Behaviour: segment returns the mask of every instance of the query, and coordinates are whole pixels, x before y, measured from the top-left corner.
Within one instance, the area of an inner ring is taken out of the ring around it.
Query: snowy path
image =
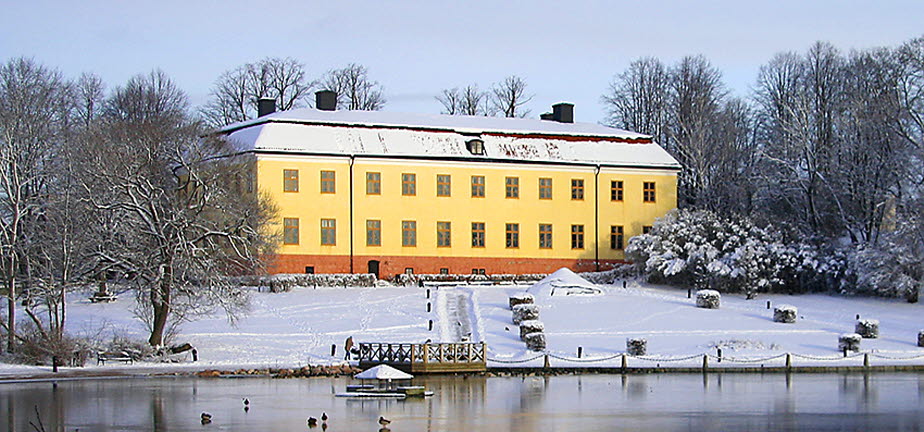
[[[482,341],[483,328],[480,324],[480,316],[476,299],[477,294],[470,288],[456,287],[454,288],[440,288],[437,292],[437,309],[440,328],[440,342]]]

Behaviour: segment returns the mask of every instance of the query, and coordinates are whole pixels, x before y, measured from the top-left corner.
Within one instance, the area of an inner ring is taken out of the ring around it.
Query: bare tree
[[[898,76],[898,89],[899,102],[903,109],[905,114],[896,126],[899,135],[917,148],[919,153],[924,150],[924,37],[919,37],[903,44],[897,51],[897,65],[900,69]]]
[[[383,88],[377,81],[371,80],[368,76],[368,71],[365,66],[352,63],[341,69],[330,70],[321,81],[324,88],[337,93],[337,108],[343,110],[359,110],[374,111],[382,109],[386,101],[383,94]]]
[[[257,117],[257,100],[267,97],[276,99],[277,109],[287,110],[310,105],[310,93],[315,83],[307,78],[303,65],[292,58],[265,58],[257,62],[245,64],[222,74],[211,89],[209,102],[199,111],[208,124],[217,127]]]
[[[472,84],[460,89],[458,87],[443,90],[441,95],[435,97],[444,107],[443,113],[453,115],[469,115],[473,116],[480,115],[485,116],[489,115],[488,97],[488,93],[480,90],[476,84]]]
[[[669,85],[669,72],[661,61],[655,58],[648,57],[633,61],[626,70],[615,77],[606,94],[601,99],[609,114],[607,123],[612,126],[651,135],[656,142],[667,144],[667,128]]]
[[[16,338],[16,319],[15,308],[19,283],[28,279],[29,254],[36,240],[31,235],[43,217],[56,151],[65,137],[70,114],[71,88],[58,71],[49,69],[26,58],[15,58],[0,66],[0,244],[2,259],[0,270],[3,281],[3,289],[8,301],[7,322],[4,326],[7,336],[7,351],[13,351]]]
[[[89,128],[98,118],[102,111],[102,105],[105,95],[105,86],[101,79],[98,75],[91,73],[83,73],[76,81],[74,85],[76,112],[77,119],[84,128]]]
[[[246,306],[246,295],[224,277],[230,273],[260,272],[263,257],[271,250],[272,237],[264,225],[272,216],[270,204],[248,185],[252,176],[253,162],[229,156],[235,152],[223,141],[200,138],[202,129],[188,117],[186,96],[161,71],[134,77],[125,86],[116,88],[107,103],[102,125],[87,138],[80,163],[82,184],[87,191],[88,204],[107,222],[99,226],[106,231],[99,233],[100,248],[93,254],[100,272],[123,274],[138,290],[139,314],[151,327],[150,345],[162,346],[174,325],[218,306],[233,320]]]
[[[668,128],[669,139],[665,146],[679,161],[684,168],[679,177],[679,195],[686,205],[695,206],[699,204],[700,196],[716,185],[715,181],[721,181],[710,174],[713,166],[722,156],[723,147],[715,145],[716,133],[716,119],[719,115],[727,93],[721,78],[721,73],[702,56],[684,57],[671,71]]]
[[[515,117],[520,118],[524,118],[531,112],[523,107],[532,100],[533,96],[526,93],[527,85],[523,79],[517,76],[508,76],[503,80],[493,85],[491,91],[491,100],[492,106],[506,117],[511,118]]]

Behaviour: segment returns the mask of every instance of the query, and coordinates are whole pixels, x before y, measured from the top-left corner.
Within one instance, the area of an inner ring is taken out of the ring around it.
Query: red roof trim
[[[478,135],[485,135],[520,138],[549,139],[558,139],[570,141],[613,142],[636,144],[649,144],[653,142],[651,138],[625,138],[614,136],[557,134],[522,132],[524,133],[506,132],[484,131]],[[264,122],[251,124],[237,128],[221,131],[225,134],[233,133],[234,131],[267,123],[282,123],[308,125],[335,127],[377,129],[396,129],[423,132],[442,133],[456,133],[464,135],[468,133],[450,129],[427,127],[391,125],[361,124],[297,121],[268,119]]]

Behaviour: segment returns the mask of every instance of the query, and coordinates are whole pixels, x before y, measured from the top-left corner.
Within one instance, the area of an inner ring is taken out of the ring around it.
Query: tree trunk
[[[166,274],[163,280],[158,287],[152,290],[151,297],[153,312],[152,332],[149,340],[149,344],[154,347],[163,345],[164,334],[166,326],[169,310],[171,285],[170,275]]]
[[[11,277],[7,280],[8,292],[8,323],[7,328],[8,332],[7,351],[9,353],[13,353],[15,344],[15,311],[16,293],[15,280]]]

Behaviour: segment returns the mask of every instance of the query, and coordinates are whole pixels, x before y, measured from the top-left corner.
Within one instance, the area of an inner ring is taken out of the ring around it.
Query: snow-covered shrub
[[[527,320],[520,322],[519,326],[521,339],[525,340],[525,336],[532,333],[538,333],[544,332],[544,323],[540,321],[536,320]]]
[[[271,292],[286,292],[295,287],[373,287],[377,280],[374,274],[363,273],[365,274],[281,274],[261,276],[243,276],[232,279],[239,285],[257,287],[261,290],[265,288]]]
[[[841,334],[838,339],[838,347],[839,351],[847,350],[856,352],[860,350],[860,343],[862,339],[862,336],[856,333],[852,333],[848,334]]]
[[[617,264],[613,269],[596,272],[587,272],[577,273],[580,277],[594,284],[601,285],[608,285],[616,283],[617,280],[638,277],[638,270],[636,266],[629,264]]]
[[[705,286],[727,292],[766,292],[784,290],[792,292],[802,290],[801,280],[805,273],[813,273],[819,265],[817,254],[814,248],[802,243],[786,241],[782,233],[770,226],[758,227],[748,219],[737,217],[721,217],[709,211],[674,210],[658,220],[649,233],[631,238],[626,249],[626,257],[651,279],[679,285]]]
[[[798,310],[796,307],[789,305],[781,305],[774,307],[773,318],[773,322],[786,323],[795,323],[797,318]]]
[[[523,339],[526,343],[528,349],[534,351],[540,351],[545,350],[546,346],[546,338],[544,333],[538,332],[536,333],[527,334]]]
[[[485,283],[487,282],[496,284],[511,283],[533,283],[544,278],[547,274],[492,274],[486,275],[464,274],[398,274],[394,279],[395,285],[416,286],[423,282],[440,282],[447,283],[451,282],[466,283]]]
[[[862,319],[857,322],[855,328],[855,332],[863,338],[878,338],[879,334],[879,321],[874,319]]]
[[[539,307],[534,304],[522,304],[516,306],[512,309],[513,313],[513,323],[519,325],[521,322],[529,320],[535,320],[539,318]]]
[[[516,306],[520,304],[531,304],[535,303],[533,295],[528,293],[519,293],[513,295],[509,297],[509,306],[512,310]]]
[[[921,290],[924,286],[924,262],[914,249],[893,235],[887,235],[885,239],[877,245],[864,245],[851,249],[847,252],[850,280],[843,288],[845,292],[890,297],[902,297],[911,302],[917,302]]]
[[[627,354],[634,356],[641,356],[646,355],[647,351],[647,339],[643,338],[628,338],[626,342],[626,347]]]
[[[696,292],[696,306],[700,308],[716,309],[720,309],[721,296],[719,292],[714,290],[701,290]]]

